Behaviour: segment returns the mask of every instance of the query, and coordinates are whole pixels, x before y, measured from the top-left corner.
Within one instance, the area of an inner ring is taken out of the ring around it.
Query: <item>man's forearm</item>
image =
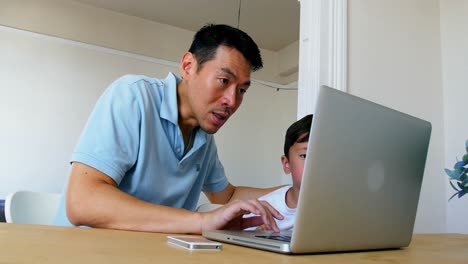
[[[88,210],[81,211],[80,220],[74,223],[96,227],[139,231],[169,233],[182,233],[201,234],[205,230],[215,230],[224,228],[242,230],[249,227],[257,226],[267,223],[273,224],[274,230],[279,231],[272,217],[282,219],[279,213],[257,201],[238,199],[227,204],[213,211],[201,213],[175,208],[152,204],[139,200],[124,193],[118,197],[100,189],[98,193],[106,196],[108,198],[98,197],[93,197],[83,205]],[[251,217],[248,221],[243,219],[242,215],[251,212],[256,213],[260,217]],[[248,191],[251,195],[257,192]],[[96,204],[96,200],[99,200],[99,204]]]
[[[230,201],[237,199],[245,200],[246,199],[256,199],[279,188],[283,186],[278,186],[267,188],[257,188],[242,186],[237,186],[239,187],[235,187],[234,191],[231,197]]]
[[[67,209],[67,215],[71,223],[77,225],[84,225],[94,227],[129,230],[172,233],[194,233],[199,234],[201,231],[201,217],[199,213],[193,212],[187,210],[168,207],[145,202],[119,190],[114,182],[108,177],[98,171],[83,164],[74,163],[72,167],[72,175],[70,176],[66,199]]]
[[[224,203],[234,196],[243,199],[237,199],[216,210],[202,213],[159,205],[140,200],[118,189],[116,184],[110,177],[91,167],[80,163],[73,163],[66,195],[66,202],[67,216],[72,224],[94,227],[129,230],[169,233],[184,233],[201,234],[203,230],[212,230],[226,228],[232,228],[240,230],[265,223],[273,223],[273,227],[279,232],[273,218],[281,217],[277,212],[254,199],[246,200],[250,197],[256,197],[274,189],[260,189],[244,187],[240,187],[235,195],[236,187],[230,185],[221,193],[209,194],[214,202]],[[254,212],[260,216],[244,220],[242,216],[247,212]]]
[[[75,224],[85,225],[93,227],[152,232],[175,233],[190,233],[199,234],[201,231],[200,217],[197,213],[186,210],[157,205],[145,202],[131,197],[127,197],[127,194],[119,195],[111,195],[105,192],[100,194],[98,199],[90,199],[79,208],[83,208],[79,217],[74,217],[80,219]],[[99,204],[93,203],[93,201],[99,201]],[[108,198],[101,197],[108,194]],[[70,207],[77,206],[69,204]]]

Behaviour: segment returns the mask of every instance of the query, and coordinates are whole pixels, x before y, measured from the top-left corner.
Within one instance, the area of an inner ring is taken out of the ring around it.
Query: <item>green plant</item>
[[[449,201],[458,194],[458,199],[468,193],[468,140],[466,140],[465,143],[466,152],[463,157],[461,161],[457,161],[453,166],[453,170],[445,169],[446,174],[449,176],[449,180],[450,184],[456,193],[450,197]]]

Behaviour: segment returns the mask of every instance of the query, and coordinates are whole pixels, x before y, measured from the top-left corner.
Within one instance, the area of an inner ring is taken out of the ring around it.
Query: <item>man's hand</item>
[[[234,200],[219,208],[210,212],[202,213],[202,222],[201,231],[208,230],[228,229],[235,230],[242,230],[246,228],[260,226],[262,225],[278,233],[279,229],[275,222],[274,218],[282,220],[283,216],[267,202],[254,199],[250,199],[248,200]],[[243,218],[244,214],[254,213],[258,216],[248,218]]]

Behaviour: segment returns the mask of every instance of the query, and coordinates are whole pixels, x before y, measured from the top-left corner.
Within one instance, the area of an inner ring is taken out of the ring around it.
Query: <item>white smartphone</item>
[[[222,245],[221,243],[209,240],[203,237],[189,236],[167,236],[167,242],[180,247],[191,250],[220,250],[222,249]]]

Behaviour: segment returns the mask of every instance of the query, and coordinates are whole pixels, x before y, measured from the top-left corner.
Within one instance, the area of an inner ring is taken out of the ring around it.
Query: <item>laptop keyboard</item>
[[[256,235],[256,237],[275,240],[286,242],[290,242],[291,240],[291,236],[281,235]]]

